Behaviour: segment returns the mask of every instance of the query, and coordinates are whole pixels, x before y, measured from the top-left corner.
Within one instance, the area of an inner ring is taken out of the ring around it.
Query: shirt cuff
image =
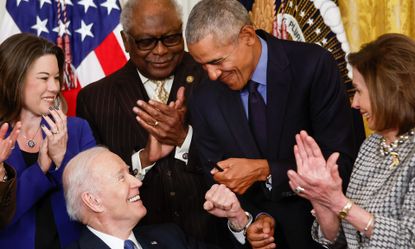
[[[147,172],[153,167],[154,167],[155,163],[146,167],[143,169],[141,164],[140,157],[140,152],[145,149],[140,149],[140,150],[132,155],[131,159],[132,163],[132,167],[134,175],[141,180],[143,180]]]
[[[182,161],[186,164],[188,163],[188,155],[192,138],[193,134],[193,131],[192,126],[189,125],[187,134],[185,139],[182,145],[180,146],[176,146],[175,153],[175,158]]]
[[[246,242],[246,231],[248,227],[252,224],[253,220],[253,218],[251,214],[247,212],[244,213],[248,216],[248,221],[247,223],[241,231],[234,231],[231,227],[229,221],[229,219],[227,223],[229,231],[230,231],[240,244],[245,244]]]
[[[320,226],[317,221],[315,219],[311,229],[311,233],[313,240],[317,242],[323,246],[325,248],[331,248],[335,243],[340,234],[341,230],[340,228],[339,231],[336,236],[336,238],[332,241],[329,240],[324,237],[324,235],[321,230]],[[340,227],[341,229],[341,224]]]

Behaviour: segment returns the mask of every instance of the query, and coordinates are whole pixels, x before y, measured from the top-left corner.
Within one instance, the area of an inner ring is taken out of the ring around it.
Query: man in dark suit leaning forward
[[[133,229],[140,220],[145,216],[147,211],[140,198],[140,188],[142,184],[140,180],[130,174],[127,166],[120,157],[103,147],[94,147],[79,154],[69,162],[63,174],[63,186],[68,213],[71,218],[81,222],[86,225],[78,241],[69,246],[68,249],[148,249],[153,248],[176,249],[217,249],[218,247],[212,246],[196,241],[192,238],[186,236],[176,224],[149,225]],[[233,224],[241,223],[245,215],[238,203],[234,201],[223,203],[220,198],[214,196],[229,195],[225,189],[219,189],[209,194],[209,212],[221,214],[226,217],[232,216],[228,221]],[[223,212],[214,207],[219,205],[223,206],[230,202],[229,211]]]
[[[140,224],[155,224],[169,222],[176,223],[188,234],[199,239],[215,243],[222,239],[218,229],[211,229],[218,224],[202,208],[205,193],[207,188],[197,154],[192,145],[192,131],[186,120],[183,89],[178,89],[186,86],[186,94],[190,94],[193,85],[197,84],[205,73],[201,67],[184,50],[182,31],[181,11],[175,0],[129,0],[122,9],[121,22],[123,27],[122,36],[125,48],[131,57],[125,66],[113,74],[87,86],[80,91],[77,102],[77,115],[88,120],[98,144],[102,144],[121,157],[136,175],[140,176],[143,182],[141,197],[148,210],[147,215]],[[155,119],[146,115],[138,117],[145,111],[154,114]],[[137,107],[143,108],[141,113]]]
[[[347,186],[356,152],[354,145],[351,111],[336,63],[329,52],[316,45],[290,41],[278,40],[262,30],[255,30],[243,5],[235,0],[202,0],[191,10],[186,29],[186,40],[190,53],[196,61],[203,65],[210,79],[194,88],[189,107],[191,114],[195,137],[204,162],[212,161],[217,163],[223,170],[212,169],[211,173],[216,181],[225,185],[233,191],[240,194],[243,207],[252,213],[256,220],[248,229],[248,239],[255,249],[269,244],[269,249],[276,245],[272,241],[274,235],[277,248],[303,249],[320,248],[311,238],[310,231],[313,218],[310,213],[311,205],[297,196],[289,188],[287,170],[296,168],[293,150],[296,134],[305,129],[314,136],[327,157],[334,152],[340,152],[340,158],[338,163],[344,186]],[[258,215],[259,212],[265,212],[271,216],[264,214]]]

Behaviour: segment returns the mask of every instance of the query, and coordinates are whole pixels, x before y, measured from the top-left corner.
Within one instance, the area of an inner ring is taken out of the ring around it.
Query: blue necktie
[[[124,245],[124,249],[136,249],[136,248],[133,241],[129,240],[125,240]]]
[[[248,102],[249,121],[250,127],[255,139],[257,145],[263,157],[267,156],[266,155],[267,149],[267,138],[266,134],[267,130],[266,123],[266,106],[264,101],[261,95],[257,89],[259,84],[253,81],[249,81],[248,84],[249,95]]]

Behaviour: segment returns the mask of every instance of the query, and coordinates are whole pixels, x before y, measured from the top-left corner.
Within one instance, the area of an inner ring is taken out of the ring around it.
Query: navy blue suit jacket
[[[169,224],[161,224],[138,227],[134,229],[134,234],[138,242],[139,242],[143,249],[217,249],[217,247],[211,247],[205,244],[187,238],[183,232],[177,225],[171,223]],[[111,249],[104,242],[85,227],[82,232],[79,240],[65,249]]]
[[[289,188],[287,173],[288,169],[296,169],[293,147],[295,143],[295,135],[301,130],[305,130],[316,139],[326,157],[335,152],[340,152],[341,156],[338,162],[345,189],[347,185],[357,150],[354,145],[351,109],[346,94],[336,63],[329,52],[316,45],[297,42],[279,40],[260,30],[256,33],[268,43],[267,94],[267,125],[268,149],[265,156],[269,163],[272,176],[272,191],[268,191],[264,186],[264,182],[256,182],[240,199],[244,207],[255,214],[262,210],[272,214],[277,221],[275,233],[277,245],[281,248],[293,248],[297,249],[319,247],[311,240],[310,231],[312,218],[310,214],[311,206],[308,202],[297,197]],[[231,90],[222,82],[206,80],[194,89],[189,105],[197,143],[204,163],[208,161],[218,161],[230,158],[262,158],[253,138],[240,96],[240,92]],[[210,167],[205,163],[208,175]]]

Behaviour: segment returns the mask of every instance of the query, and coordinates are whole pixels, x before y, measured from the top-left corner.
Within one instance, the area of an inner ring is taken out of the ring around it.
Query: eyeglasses
[[[183,37],[181,31],[180,33],[176,33],[174,34],[157,37],[148,38],[140,39],[135,39],[134,37],[127,33],[135,42],[137,49],[144,51],[146,51],[154,49],[158,43],[160,41],[164,46],[168,47],[172,47],[178,45],[182,42]]]

